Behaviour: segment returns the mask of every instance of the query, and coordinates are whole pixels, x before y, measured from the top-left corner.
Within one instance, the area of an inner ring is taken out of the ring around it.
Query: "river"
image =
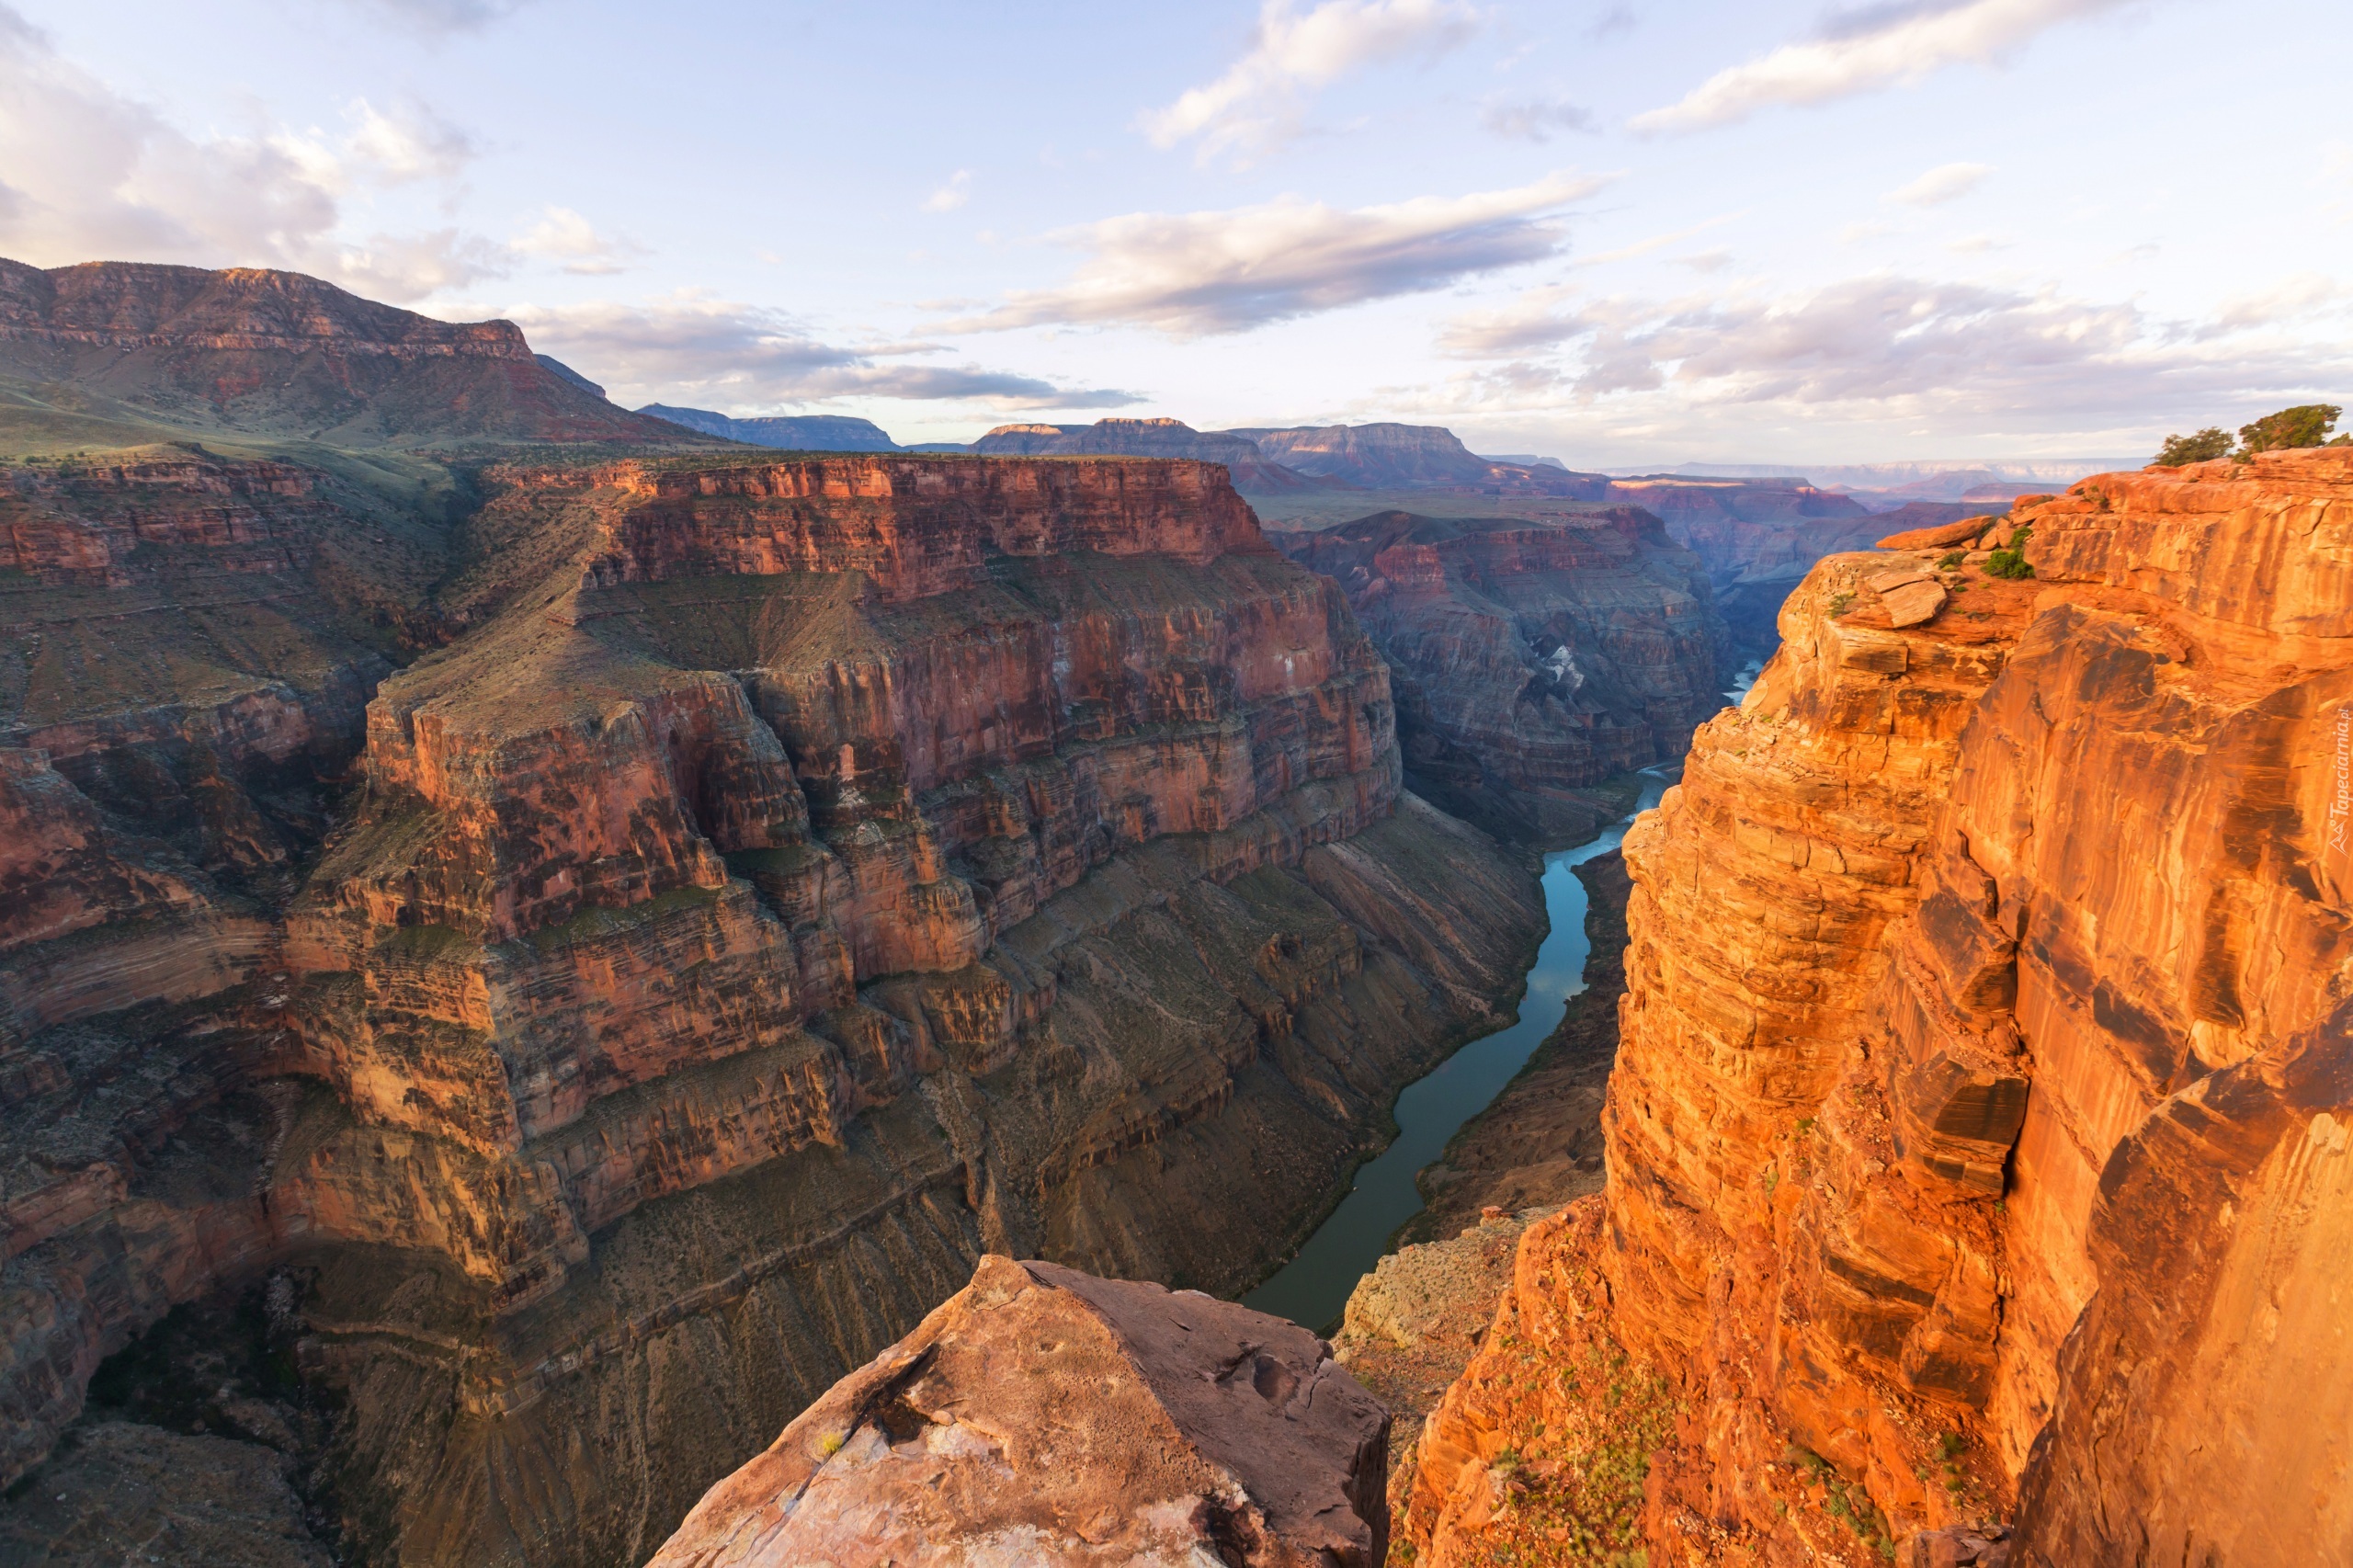
[[[1390,1238],[1424,1206],[1415,1176],[1438,1157],[1462,1124],[1487,1108],[1559,1022],[1568,1000],[1585,989],[1586,890],[1573,868],[1618,849],[1633,817],[1655,806],[1681,767],[1679,763],[1643,770],[1643,787],[1634,812],[1584,846],[1545,856],[1541,882],[1551,925],[1529,973],[1516,1022],[1466,1044],[1401,1094],[1393,1110],[1399,1134],[1381,1153],[1357,1170],[1350,1192],[1286,1266],[1243,1299],[1245,1305],[1328,1333],[1336,1328],[1353,1288],[1387,1250]],[[1737,703],[1762,668],[1751,664],[1724,694],[1729,703]]]

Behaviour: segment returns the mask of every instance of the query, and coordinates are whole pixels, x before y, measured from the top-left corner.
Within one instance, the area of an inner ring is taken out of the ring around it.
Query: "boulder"
[[[968,1287],[931,1313],[913,1334],[834,1387],[760,1455],[706,1494],[648,1568],[784,1568],[787,1564],[936,1562],[1108,1564],[1219,1562],[1272,1568],[1375,1568],[1387,1553],[1386,1412],[1302,1327],[1203,1295],[984,1256]]]

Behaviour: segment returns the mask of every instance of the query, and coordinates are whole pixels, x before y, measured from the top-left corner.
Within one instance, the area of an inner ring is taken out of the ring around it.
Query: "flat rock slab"
[[[1873,574],[1866,581],[1879,594],[1889,613],[1892,625],[1899,629],[1929,621],[1947,602],[1947,592],[1927,569],[1908,566]]]
[[[1925,528],[1904,531],[1878,540],[1875,549],[1925,549],[1955,544],[1976,538],[1989,528],[2003,520],[2000,515],[1985,515]]]
[[[1390,1415],[1304,1328],[1236,1305],[1147,1283],[1107,1281],[1052,1265],[985,1256],[971,1282],[896,1346],[836,1384],[764,1452],[709,1492],[647,1568],[857,1568],[876,1563],[1246,1564],[1251,1568],[1378,1568],[1387,1551],[1386,1449]]]

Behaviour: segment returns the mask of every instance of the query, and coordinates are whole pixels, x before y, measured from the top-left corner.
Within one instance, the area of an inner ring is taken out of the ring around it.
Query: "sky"
[[[1572,466],[2143,456],[2165,435],[2353,392],[2353,133],[2340,63],[2353,55],[2353,6],[2337,0],[1902,0],[1843,6],[1780,0],[1197,0],[1191,6],[707,3],[661,7],[573,0],[0,0],[0,255],[46,267],[97,259],[291,267],[449,320],[503,316],[624,403],[868,416],[903,441],[968,439],[1000,423],[1169,415],[1203,428],[1394,420],[1450,426],[1478,451],[1556,456]]]

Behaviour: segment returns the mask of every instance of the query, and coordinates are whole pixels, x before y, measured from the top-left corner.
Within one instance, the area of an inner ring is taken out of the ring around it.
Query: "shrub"
[[[2241,428],[2242,458],[2262,451],[2319,446],[2327,443],[2328,436],[2343,411],[2339,405],[2320,403],[2290,407],[2263,417]]]
[[[1986,562],[1984,569],[1989,575],[2010,580],[2032,578],[2035,569],[2023,558],[2022,550],[2031,534],[2031,528],[2020,527],[2014,531],[2007,544],[1993,551]]]
[[[1962,551],[1953,551],[1941,557],[1936,564],[1939,570],[1949,570],[1958,568],[1963,563],[1964,556]]]
[[[2154,460],[2157,466],[2174,467],[2222,458],[2228,455],[2233,445],[2230,434],[2221,427],[2208,426],[2190,436],[2168,435]]]

